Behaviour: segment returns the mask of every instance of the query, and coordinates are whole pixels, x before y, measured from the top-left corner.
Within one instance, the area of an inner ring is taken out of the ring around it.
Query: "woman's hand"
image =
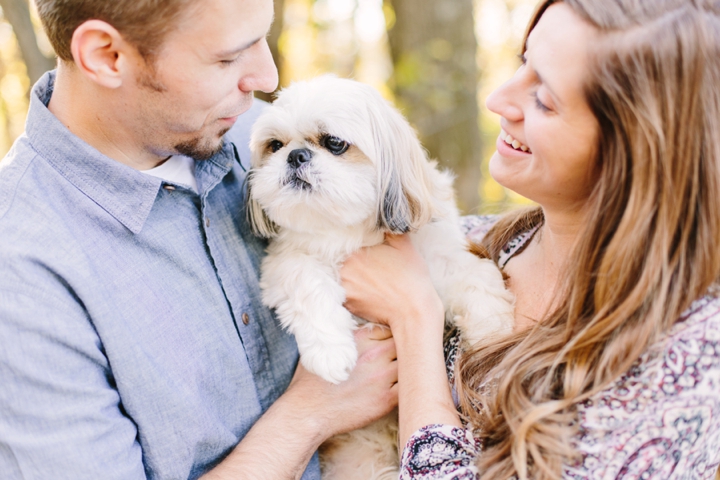
[[[361,250],[349,258],[341,271],[342,282],[347,294],[346,306],[352,313],[373,322],[389,324],[394,336],[397,354],[400,419],[399,426],[399,440],[402,448],[412,433],[424,426],[435,423],[445,424],[462,427],[452,400],[446,375],[442,344],[444,317],[443,305],[432,284],[427,266],[413,246],[409,237],[404,236],[387,236],[385,243]]]
[[[369,321],[389,325],[394,332],[398,327],[423,318],[436,319],[441,327],[444,317],[444,308],[432,284],[427,266],[412,244],[408,235],[387,235],[384,244],[362,249],[347,259],[341,271],[342,284],[346,292],[346,308],[354,314]]]

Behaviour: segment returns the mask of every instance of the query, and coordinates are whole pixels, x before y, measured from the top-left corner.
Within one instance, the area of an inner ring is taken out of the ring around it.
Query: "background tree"
[[[31,18],[29,6],[27,0],[0,0],[0,5],[4,17],[11,25],[16,36],[19,48],[26,66],[28,76],[31,84],[33,84],[47,71],[55,68],[55,60],[47,57],[43,54],[38,46],[37,39]]]
[[[481,146],[477,90],[478,86],[477,41],[475,36],[473,0],[456,0],[440,2],[436,0],[390,0],[395,16],[395,23],[388,33],[390,47],[394,68],[391,84],[399,106],[418,131],[422,142],[433,158],[456,173],[455,185],[460,209],[470,212],[479,204]]]
[[[396,102],[419,132],[422,141],[433,157],[455,172],[460,208],[466,212],[498,213],[511,205],[527,201],[498,185],[487,173],[487,160],[493,151],[499,128],[497,116],[478,108],[478,101],[510,76],[517,67],[516,54],[520,45],[524,28],[538,0],[319,0],[275,0],[275,21],[269,36],[269,44],[280,71],[281,85],[329,72],[356,79],[374,86],[387,98]],[[41,53],[50,54],[48,44],[34,14],[34,0],[0,0],[3,14],[0,18],[0,157],[23,130],[31,86],[42,73],[55,64]],[[271,99],[271,95],[260,94],[260,98]],[[482,82],[477,81],[482,70]]]

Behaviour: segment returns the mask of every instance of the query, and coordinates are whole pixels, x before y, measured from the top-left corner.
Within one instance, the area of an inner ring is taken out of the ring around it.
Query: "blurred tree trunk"
[[[479,76],[476,58],[477,42],[474,31],[473,0],[385,0],[390,2],[395,14],[395,24],[388,33],[394,69],[393,85],[398,105],[418,131],[421,140],[430,153],[444,167],[449,168],[456,173],[455,185],[459,206],[466,214],[474,211],[479,203],[479,186],[481,174],[481,143],[477,97],[477,87]]]
[[[26,66],[31,85],[33,84],[47,71],[55,68],[55,60],[47,57],[41,52],[38,46],[34,28],[31,20],[29,6],[27,0],[0,0],[0,7],[2,7],[3,15],[13,28],[24,61]]]
[[[279,50],[278,42],[283,30],[284,0],[274,0],[274,21],[268,39],[268,43],[275,63],[279,72],[282,67],[282,61]],[[268,93],[257,91],[255,93],[255,97],[270,102],[273,100],[273,93]],[[281,74],[279,78],[283,78]]]

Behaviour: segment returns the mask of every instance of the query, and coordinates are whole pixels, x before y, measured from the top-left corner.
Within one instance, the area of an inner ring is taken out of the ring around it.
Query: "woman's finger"
[[[392,337],[392,332],[389,327],[385,325],[373,323],[368,323],[360,327],[359,327],[355,334],[357,339],[358,337],[362,338],[366,338],[372,340],[384,340]]]

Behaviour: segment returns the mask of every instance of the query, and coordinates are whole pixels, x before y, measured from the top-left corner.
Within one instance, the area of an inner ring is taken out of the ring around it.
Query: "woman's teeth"
[[[510,145],[513,149],[522,151],[523,152],[532,153],[529,148],[525,145],[521,144],[518,140],[515,139],[501,128],[501,132],[500,136],[506,144]]]

